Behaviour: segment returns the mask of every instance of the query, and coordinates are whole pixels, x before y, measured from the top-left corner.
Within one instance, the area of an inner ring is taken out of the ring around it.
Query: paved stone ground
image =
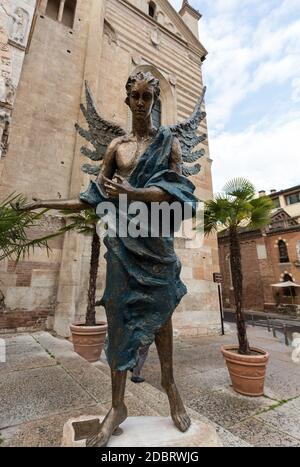
[[[233,393],[220,351],[220,345],[234,341],[234,335],[210,337],[176,338],[174,356],[177,381],[189,410],[193,418],[214,424],[224,445],[229,446],[300,446],[300,366],[291,362],[291,349],[280,344],[264,330],[250,328],[249,333],[252,345],[263,347],[272,353],[266,383],[266,397],[252,399]],[[56,338],[44,332],[30,334],[1,336],[6,340],[7,352],[7,363],[0,363],[0,446],[59,446],[61,442],[62,427],[69,418],[76,416],[105,414],[110,405],[110,372],[104,361],[91,365],[73,352],[72,346],[68,341]],[[128,380],[126,400],[131,416],[169,416],[169,411],[166,396],[160,389],[160,374],[158,360],[154,346],[143,370],[148,383],[137,385]]]
[[[188,406],[229,431],[251,445],[263,447],[300,446],[300,365],[293,362],[291,358],[292,348],[279,343],[266,329],[248,327],[250,345],[266,349],[270,352],[270,361],[267,372],[264,397],[252,398],[239,395],[232,390],[229,376],[220,352],[220,345],[235,342],[234,334],[225,336],[188,338],[177,340],[175,348],[176,380]],[[147,381],[159,389],[160,373],[154,348],[152,350],[144,369],[144,375]]]

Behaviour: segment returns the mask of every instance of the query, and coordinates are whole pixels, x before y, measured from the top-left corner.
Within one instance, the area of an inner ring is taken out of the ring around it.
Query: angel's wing
[[[195,162],[205,155],[205,150],[200,150],[192,152],[196,146],[207,139],[207,134],[198,135],[197,131],[200,125],[201,121],[205,119],[206,113],[201,110],[206,91],[206,87],[204,87],[202,95],[197,103],[194,111],[190,118],[178,124],[170,126],[172,132],[179,140],[182,149],[183,163],[183,174],[187,177],[198,174],[200,172],[201,168],[200,164],[187,165]]]
[[[98,175],[101,169],[101,165],[107,148],[113,139],[121,136],[126,135],[126,131],[114,123],[113,123],[102,118],[97,110],[95,102],[87,82],[85,83],[86,93],[86,108],[82,103],[80,107],[88,125],[88,130],[85,129],[76,124],[75,127],[79,134],[89,142],[93,147],[93,149],[85,146],[81,147],[81,153],[93,161],[99,161],[100,165],[83,164],[82,168],[83,172],[93,175]]]

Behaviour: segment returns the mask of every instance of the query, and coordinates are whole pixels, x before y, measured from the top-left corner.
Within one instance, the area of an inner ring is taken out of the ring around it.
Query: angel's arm
[[[107,149],[106,153],[103,159],[103,163],[98,177],[97,180],[100,184],[102,181],[102,177],[106,177],[107,178],[112,179],[115,173],[116,169],[116,154],[117,148],[119,144],[119,139],[114,139],[110,144]]]
[[[20,206],[17,204],[13,205],[13,208],[17,210],[27,212],[25,211],[30,211],[38,209],[42,209],[46,208],[47,209],[60,210],[81,211],[91,206],[83,202],[79,199],[65,200],[33,200],[33,202]]]
[[[106,185],[105,187],[106,181],[104,180],[112,180],[116,171],[116,155],[118,146],[125,140],[127,140],[127,137],[120,137],[122,138],[117,138],[112,141],[108,147],[105,155],[103,159],[103,163],[99,174],[96,181],[97,181],[103,194],[103,195],[107,196],[108,194],[106,190]]]
[[[182,164],[183,166],[182,151],[181,146],[179,141],[178,138],[174,137],[173,140],[172,151],[170,161],[170,169],[181,175],[182,175]]]

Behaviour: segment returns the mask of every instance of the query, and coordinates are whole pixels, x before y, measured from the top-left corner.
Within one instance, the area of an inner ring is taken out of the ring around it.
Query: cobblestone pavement
[[[187,405],[250,444],[256,446],[300,446],[300,364],[293,363],[291,358],[292,348],[282,344],[265,329],[248,327],[250,345],[270,351],[270,360],[267,372],[264,397],[252,398],[239,395],[233,391],[227,369],[220,351],[221,344],[237,343],[234,333],[225,336],[199,337],[192,337],[177,339],[175,346],[174,357],[176,370],[175,375],[178,385]],[[143,374],[147,382],[158,388],[160,387],[160,372],[155,350],[153,347],[145,366]]]
[[[264,329],[249,328],[250,344],[270,350],[271,358],[267,374],[265,397],[251,398],[238,395],[232,389],[219,346],[236,341],[233,333],[225,336],[175,338],[174,361],[177,383],[190,413],[193,418],[214,424],[224,446],[300,446],[300,366],[291,361],[291,349],[281,344]],[[0,336],[5,339],[7,358],[7,363],[0,363],[0,446],[60,446],[63,425],[69,418],[84,415],[105,414],[110,404],[111,393],[110,372],[104,360],[92,365],[73,352],[71,343],[63,339],[58,339],[45,331],[29,334]],[[126,401],[131,416],[169,416],[168,401],[160,386],[160,372],[157,354],[153,345],[143,372],[147,382],[136,386],[128,379]]]

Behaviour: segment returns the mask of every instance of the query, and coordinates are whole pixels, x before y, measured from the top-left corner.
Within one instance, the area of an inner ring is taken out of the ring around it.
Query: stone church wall
[[[89,178],[80,172],[83,161],[79,150],[84,141],[75,133],[74,122],[83,122],[79,107],[84,98],[84,79],[88,80],[103,116],[117,122],[126,128],[130,128],[130,113],[125,103],[125,83],[130,73],[137,69],[150,70],[160,78],[162,86],[162,124],[170,124],[190,116],[202,89],[201,64],[205,50],[187,30],[181,19],[161,0],[156,2],[175,32],[150,18],[127,0],[102,0],[100,7],[98,0],[78,0],[73,29],[46,16],[46,0],[41,0],[29,49],[25,57],[13,112],[9,151],[0,163],[0,199],[14,191],[44,199],[74,197],[87,186]],[[71,233],[52,243],[52,252],[49,256],[43,251],[38,251],[16,267],[7,260],[0,265],[0,288],[4,297],[0,311],[0,328],[33,326],[36,322],[36,315],[41,314],[38,325],[53,327],[61,335],[68,335],[69,322],[83,319],[85,309],[89,262],[89,240],[76,234]],[[175,316],[175,326],[179,331],[196,334],[214,332],[218,326],[218,303],[216,286],[212,281],[212,273],[218,271],[218,255],[216,238],[206,239],[202,248],[193,249],[186,239],[177,239],[177,250],[183,265],[182,276],[189,289],[189,295],[184,299]],[[208,144],[204,143],[206,157],[201,160],[202,172],[193,179],[200,199],[207,199],[212,195],[211,163]],[[45,232],[51,232],[62,220],[54,213],[45,223]],[[100,264],[99,297],[105,280],[105,265],[102,257]],[[205,121],[200,131],[207,132]],[[103,310],[99,310],[99,317],[103,316]]]

